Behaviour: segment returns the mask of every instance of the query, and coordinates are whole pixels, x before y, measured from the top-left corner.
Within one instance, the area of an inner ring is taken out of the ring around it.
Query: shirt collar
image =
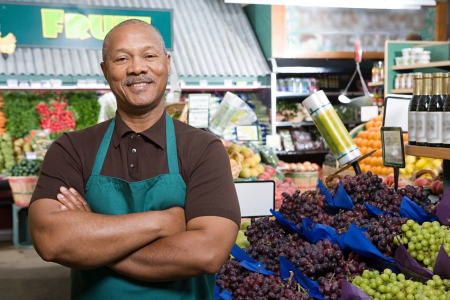
[[[152,126],[139,134],[144,136],[156,144],[162,149],[165,149],[166,145],[166,128],[165,123],[166,117],[166,113],[163,113],[159,120]],[[116,111],[116,122],[112,139],[113,139],[113,144],[116,149],[119,146],[121,139],[126,135],[134,132],[123,120]]]

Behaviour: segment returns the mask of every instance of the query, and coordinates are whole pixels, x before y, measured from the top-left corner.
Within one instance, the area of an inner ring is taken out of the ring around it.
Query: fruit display
[[[0,169],[2,174],[6,173],[6,169],[10,168],[15,162],[12,139],[10,135],[6,133],[0,135]]]
[[[423,157],[418,157],[409,155],[405,155],[405,168],[399,169],[400,175],[404,178],[409,178],[416,172],[424,170],[429,170],[436,174],[436,175],[440,173],[442,169],[442,159],[429,158]],[[426,178],[432,178],[430,177],[425,175]]]
[[[226,262],[218,274],[217,284],[221,290],[228,290],[234,299],[308,299],[307,295],[293,295],[277,288],[277,294],[268,296],[268,291],[274,289],[276,285],[263,280],[277,281],[280,275],[279,257],[285,257],[307,277],[317,282],[320,291],[325,299],[340,299],[343,279],[353,283],[375,299],[411,299],[414,291],[428,297],[437,292],[432,283],[411,283],[403,273],[391,275],[392,271],[380,267],[371,259],[352,252],[344,251],[336,244],[325,238],[314,243],[309,241],[301,234],[285,229],[278,220],[266,217],[262,217],[240,227],[247,239],[243,250],[255,260],[263,264],[264,268],[276,273],[270,277],[251,272],[242,266],[240,262],[233,258]],[[284,219],[302,228],[302,218],[310,218],[313,224],[327,225],[336,229],[337,234],[344,234],[352,224],[364,229],[363,234],[384,256],[393,258],[398,245],[397,236],[408,247],[408,251],[421,259],[421,263],[431,268],[440,246],[443,240],[445,249],[450,251],[450,243],[444,242],[450,239],[450,229],[436,222],[419,224],[399,215],[401,200],[405,195],[422,208],[428,215],[433,216],[439,203],[431,203],[428,192],[424,188],[407,185],[396,191],[385,184],[380,176],[368,172],[353,176],[347,175],[338,179],[353,202],[353,208],[349,210],[328,211],[326,201],[326,196],[318,189],[303,191],[286,191],[282,193],[283,200],[279,211]],[[364,204],[364,202],[390,214],[371,215]],[[432,278],[436,286],[446,285],[443,280],[439,281],[438,276]],[[332,196],[336,195],[338,184],[329,189]],[[278,283],[279,288],[290,285],[285,281]],[[431,294],[426,286],[430,286]]]
[[[415,281],[408,278],[403,273],[395,274],[389,269],[384,269],[381,274],[378,270],[368,271],[370,270],[365,270],[362,275],[354,278],[352,283],[357,286],[373,299],[406,299],[410,300],[417,299],[450,299],[450,280],[444,279],[437,275],[435,275],[425,283],[419,281]]]
[[[236,178],[238,177],[246,179],[250,178],[255,177],[255,178],[262,174],[266,171],[266,167],[261,163],[261,157],[259,154],[255,153],[253,149],[242,144],[236,144],[228,141],[222,140],[224,147],[226,147],[230,160],[230,167],[235,170],[238,168],[239,172],[233,172],[233,177]]]
[[[279,161],[278,166],[282,168],[285,171],[300,172],[304,172],[319,171],[322,169],[321,168],[318,164],[308,161],[293,163],[288,163],[283,161]]]
[[[401,242],[407,246],[407,250],[413,258],[417,260],[422,266],[427,268],[432,271],[434,270],[434,265],[440,249],[440,246],[443,245],[444,249],[447,254],[450,254],[450,228],[441,224],[437,221],[431,222],[425,222],[421,224],[418,223],[413,220],[408,220],[402,227],[403,232]]]

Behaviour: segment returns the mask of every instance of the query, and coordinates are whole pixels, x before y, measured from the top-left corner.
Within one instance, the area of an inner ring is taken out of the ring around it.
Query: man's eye
[[[116,61],[121,62],[125,61],[127,59],[124,57],[119,57],[121,58],[117,58]]]
[[[146,58],[154,58],[155,56],[156,55],[148,54],[150,55],[146,55]]]

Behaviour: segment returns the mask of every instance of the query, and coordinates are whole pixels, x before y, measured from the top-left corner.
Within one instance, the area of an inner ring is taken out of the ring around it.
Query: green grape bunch
[[[450,280],[446,279],[442,279],[439,275],[435,275],[425,283],[408,279],[403,273],[395,274],[390,269],[386,269],[381,273],[377,270],[372,271],[366,270],[363,272],[361,276],[357,276],[353,279],[352,283],[369,295],[372,299],[379,300],[388,300],[392,299],[403,300],[450,300]]]
[[[402,244],[407,245],[407,250],[411,256],[415,259],[424,267],[432,271],[434,270],[434,265],[440,249],[441,244],[449,255],[450,251],[450,228],[444,225],[441,225],[438,221],[430,222],[425,222],[420,225],[413,220],[409,220],[404,224],[402,226],[402,235],[401,240]]]

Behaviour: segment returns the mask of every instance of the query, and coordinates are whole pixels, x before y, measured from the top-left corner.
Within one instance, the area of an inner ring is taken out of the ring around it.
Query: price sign
[[[399,168],[405,168],[405,160],[404,149],[402,127],[381,127],[382,144],[383,162],[384,165]]]
[[[275,182],[271,180],[267,181],[249,181],[235,182],[235,186],[240,206],[241,213],[241,217],[250,218],[257,217],[270,216],[271,214],[270,209],[274,209],[275,205]]]
[[[258,126],[236,126],[236,132],[237,140],[240,141],[258,141],[259,139],[258,130]]]
[[[188,98],[189,108],[189,110],[209,110],[209,106],[211,95],[212,94],[190,94]]]
[[[188,124],[194,127],[199,128],[208,128],[209,126],[209,110],[203,111],[189,110],[188,117]]]

